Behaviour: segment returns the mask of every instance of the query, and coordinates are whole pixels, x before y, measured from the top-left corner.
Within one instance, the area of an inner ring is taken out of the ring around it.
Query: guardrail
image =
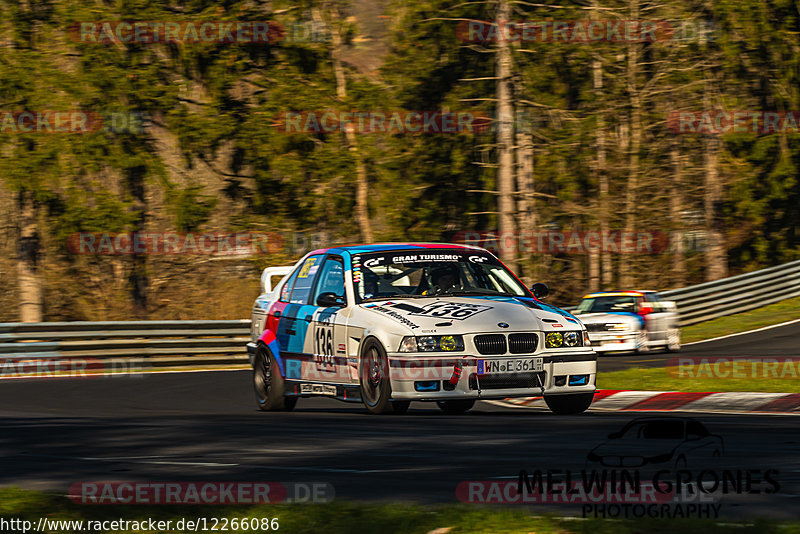
[[[680,326],[686,326],[721,317],[746,311],[800,295],[800,260],[789,263],[731,277],[673,290],[658,292],[663,299],[676,301],[680,315]]]
[[[151,367],[227,365],[249,363],[245,345],[250,339],[250,320],[175,320],[177,321],[69,322],[16,323],[0,323],[0,360],[71,359],[99,360],[122,359],[136,359]]]
[[[0,361],[31,361],[53,359],[89,359],[108,362],[110,360],[141,361],[148,367],[197,367],[247,365],[246,343],[250,340],[250,320],[176,320],[172,321],[45,322],[39,323],[0,323]],[[745,311],[800,295],[800,260],[782,265],[719,280],[659,293],[663,298],[676,301],[681,317],[681,327]]]

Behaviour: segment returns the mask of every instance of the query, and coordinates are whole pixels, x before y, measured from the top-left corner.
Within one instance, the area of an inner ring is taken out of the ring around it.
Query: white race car
[[[299,397],[322,396],[363,403],[371,413],[405,413],[411,401],[434,401],[446,413],[464,413],[479,399],[542,396],[552,411],[562,414],[580,413],[590,406],[595,391],[596,359],[583,324],[569,313],[540,301],[548,292],[543,283],[534,286],[535,297],[492,253],[477,247],[443,244],[375,244],[324,249],[309,253],[291,268],[267,268],[262,275],[263,294],[256,299],[252,315],[252,340],[247,346],[253,368],[256,399],[261,410],[292,410]],[[273,289],[269,278],[275,275],[285,275]]]
[[[615,291],[594,293],[584,296],[574,312],[587,327],[593,348],[599,353],[612,351],[637,352],[646,352],[656,348],[674,352],[680,350],[681,343],[680,339],[679,316],[675,302],[661,300],[655,291]]]

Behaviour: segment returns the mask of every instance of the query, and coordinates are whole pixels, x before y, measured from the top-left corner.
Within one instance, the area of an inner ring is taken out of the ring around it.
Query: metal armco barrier
[[[178,321],[156,321],[0,323],[0,360],[51,358],[141,359],[153,367],[230,365],[248,365],[246,345],[249,340],[251,320],[182,320]],[[684,288],[660,292],[662,298],[676,301],[681,318],[680,326],[687,326],[716,318],[746,311],[800,295],[800,260],[782,265]]]
[[[731,277],[674,290],[658,292],[663,299],[676,301],[680,317],[680,326],[686,326],[746,311],[794,297],[800,296],[800,260],[789,263]]]
[[[187,320],[183,321],[57,322],[27,323],[0,323],[0,360],[50,358],[81,358],[106,359],[133,358],[142,359],[152,366],[178,366],[248,364],[248,358],[245,345],[249,340],[250,320]]]

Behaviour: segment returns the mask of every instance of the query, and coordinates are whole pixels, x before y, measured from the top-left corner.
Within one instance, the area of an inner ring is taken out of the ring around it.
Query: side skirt
[[[321,397],[330,398],[346,402],[361,403],[360,389],[358,385],[346,385],[304,381],[294,380],[285,380],[286,386],[286,395],[304,398],[309,397]]]

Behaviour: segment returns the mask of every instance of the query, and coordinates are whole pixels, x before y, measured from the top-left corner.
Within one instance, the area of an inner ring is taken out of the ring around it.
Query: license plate
[[[494,359],[478,360],[477,370],[477,374],[481,375],[488,374],[531,372],[539,372],[543,370],[543,358],[512,358]]]

